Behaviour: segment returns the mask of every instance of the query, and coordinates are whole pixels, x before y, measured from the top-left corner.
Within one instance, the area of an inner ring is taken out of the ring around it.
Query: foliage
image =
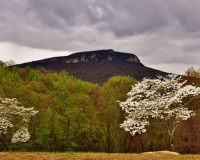
[[[100,121],[101,119],[100,124],[101,126],[100,131],[102,132],[104,145],[103,146],[107,152],[121,152],[127,149],[125,149],[123,144],[126,136],[123,131],[119,127],[119,123],[123,122],[122,121],[123,114],[120,109],[119,105],[117,102],[118,98],[120,100],[125,100],[126,98],[126,93],[131,89],[131,85],[132,85],[138,82],[135,79],[128,76],[115,76],[111,78],[105,83],[104,84],[102,88],[102,92],[100,98],[101,98],[99,104],[99,114],[98,114]]]
[[[133,89],[127,94],[128,98],[125,102],[120,102],[120,107],[129,115],[125,117],[125,120],[120,126],[131,133],[133,136],[137,133],[141,134],[142,133],[146,132],[146,126],[149,125],[149,118],[158,118],[168,131],[169,136],[171,145],[173,151],[173,138],[174,132],[179,125],[180,125],[182,120],[186,120],[192,116],[194,116],[193,110],[188,110],[185,106],[189,101],[200,94],[200,88],[190,85],[184,85],[187,81],[181,82],[181,77],[177,75],[172,74],[165,77],[159,76],[158,75],[158,79],[149,79],[145,78],[145,79],[131,88]],[[183,101],[187,98],[191,98],[188,101]]]
[[[2,68],[6,66],[5,62],[4,62],[0,60],[0,68]]]
[[[35,111],[33,107],[31,108],[26,108],[22,106],[19,106],[19,102],[15,98],[9,99],[11,98],[0,98],[0,135],[1,137],[6,134],[7,134],[9,129],[11,129],[15,131],[12,137],[11,141],[12,143],[21,142],[25,142],[30,139],[30,135],[28,131],[28,123],[30,119],[30,117],[35,115],[39,111]]]
[[[200,78],[200,69],[196,70],[195,70],[193,66],[189,67],[185,72],[185,75],[188,76],[199,78]]]
[[[22,105],[30,108],[35,105],[35,110],[39,111],[35,116],[31,116],[28,128],[30,135],[30,139],[24,143],[9,143],[13,135],[17,130],[15,127],[9,128],[7,134],[2,134],[0,138],[0,150],[27,151],[74,152],[72,151],[83,152],[140,152],[162,150],[168,148],[168,134],[163,126],[158,119],[152,118],[147,119],[151,125],[147,126],[148,133],[131,135],[118,126],[123,122],[126,113],[122,111],[117,100],[124,101],[127,99],[127,92],[131,91],[131,86],[138,83],[134,78],[127,76],[115,76],[109,79],[102,86],[77,79],[77,78],[64,71],[57,73],[53,73],[38,66],[36,70],[29,67],[22,68],[10,67],[6,68],[4,62],[0,68],[0,96],[12,99],[14,96]],[[182,125],[179,126],[174,133],[174,138],[176,150],[181,153],[200,153],[200,134],[198,131],[200,127],[200,99],[194,99],[184,106],[194,111],[195,115],[186,121],[182,121]],[[200,81],[190,81],[200,87]],[[14,124],[18,123],[21,119],[19,118]],[[190,84],[189,81],[183,85]],[[183,102],[187,101],[186,97]],[[7,149],[5,147],[6,143]]]

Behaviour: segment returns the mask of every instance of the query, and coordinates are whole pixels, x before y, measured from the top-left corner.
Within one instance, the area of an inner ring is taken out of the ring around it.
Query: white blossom
[[[120,127],[125,129],[125,130],[130,132],[133,136],[137,133],[141,134],[142,132],[146,132],[146,126],[150,124],[148,119],[151,117],[154,118],[158,118],[162,121],[166,121],[173,118],[177,125],[181,120],[186,120],[192,116],[194,116],[193,110],[188,110],[188,108],[184,108],[185,103],[184,102],[184,98],[188,97],[191,99],[200,95],[200,88],[190,85],[185,85],[186,81],[182,82],[180,76],[174,74],[170,74],[165,77],[159,75],[157,79],[151,79],[145,78],[139,83],[132,86],[132,90],[128,93],[127,92],[128,98],[123,102],[119,102],[121,108],[126,112],[128,116],[127,116],[122,124],[120,124]],[[174,133],[174,128],[173,131]]]
[[[21,142],[25,142],[30,139],[30,135],[28,131],[28,128],[24,127],[21,128],[15,132],[11,140],[12,143]]]
[[[11,131],[10,128],[11,128],[13,129],[11,130],[16,132],[14,133],[11,141],[12,143],[21,142],[26,142],[29,138],[30,140],[30,135],[28,131],[28,124],[31,116],[33,116],[39,112],[37,111],[35,111],[33,107],[29,108],[26,108],[20,105],[16,98],[0,98],[0,136],[3,134],[7,134],[9,130],[10,131]]]

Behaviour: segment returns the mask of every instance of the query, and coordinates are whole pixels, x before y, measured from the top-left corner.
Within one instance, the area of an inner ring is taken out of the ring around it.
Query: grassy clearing
[[[141,154],[119,154],[95,153],[48,153],[33,153],[27,152],[22,153],[16,152],[0,152],[0,160],[198,160],[200,159],[200,155],[179,155],[162,152],[157,152]]]

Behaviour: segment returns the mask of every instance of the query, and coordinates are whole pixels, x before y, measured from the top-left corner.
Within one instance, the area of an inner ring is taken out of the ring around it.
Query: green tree
[[[200,78],[200,69],[195,70],[193,66],[189,67],[185,72],[185,75],[188,76],[193,77]]]
[[[126,93],[131,89],[131,85],[133,85],[138,82],[134,79],[130,77],[126,76],[115,76],[111,78],[105,83],[104,84],[102,89],[102,93],[100,97],[99,106],[99,117],[100,121],[101,131],[104,136],[103,137],[103,145],[106,151],[109,152],[122,152],[127,149],[121,147],[124,146],[125,136],[123,131],[119,127],[119,123],[123,122],[122,121],[123,115],[124,113],[121,111],[118,103],[117,100],[125,100],[126,98]]]

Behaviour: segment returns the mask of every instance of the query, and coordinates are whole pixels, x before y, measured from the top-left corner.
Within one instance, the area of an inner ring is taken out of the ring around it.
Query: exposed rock
[[[114,50],[110,49],[111,50],[101,50],[95,51],[81,52],[70,55],[69,56],[64,58],[63,61],[66,63],[76,63],[80,62],[97,61],[111,61],[115,59],[119,59],[124,60],[130,62],[141,63],[136,55],[130,53],[126,53],[116,52]]]

